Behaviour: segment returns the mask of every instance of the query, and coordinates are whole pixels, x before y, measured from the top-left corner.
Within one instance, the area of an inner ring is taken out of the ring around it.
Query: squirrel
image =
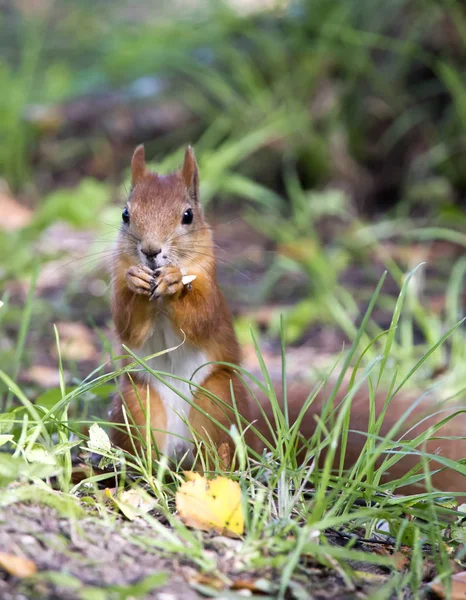
[[[159,353],[148,361],[149,367],[165,374],[160,378],[144,370],[123,375],[110,412],[112,443],[132,453],[138,445],[138,436],[147,439],[145,428],[149,417],[151,434],[159,451],[185,468],[193,465],[196,447],[192,436],[215,446],[225,467],[230,467],[234,446],[228,432],[237,412],[247,424],[251,422],[264,437],[272,439],[266,416],[273,424],[273,409],[264,397],[259,408],[236,375],[234,365],[240,365],[241,355],[229,309],[216,279],[216,263],[211,229],[204,216],[199,194],[199,171],[192,147],[187,147],[182,168],[165,176],[147,170],[143,145],[136,147],[131,164],[132,186],[122,217],[116,250],[112,262],[111,285],[112,290],[111,309],[118,340],[141,359]],[[366,436],[354,433],[368,431],[369,392],[361,389],[353,400],[345,462],[348,467],[357,460],[366,440]],[[439,453],[455,461],[466,456],[466,439],[442,439],[442,436],[461,436],[466,429],[466,415],[458,414],[428,441],[425,449],[432,454]],[[410,440],[447,414],[435,412],[443,408],[435,398],[428,398],[416,406],[409,420],[395,436],[398,440],[408,431]],[[417,396],[399,394],[392,399],[384,418],[381,435],[386,435]],[[464,480],[452,469],[445,470],[434,464],[433,484],[444,491],[464,491]],[[300,431],[303,439],[310,439],[327,396],[322,388],[302,420]],[[309,386],[292,384],[287,393],[290,423],[296,419],[310,391]],[[409,455],[391,467],[389,477],[396,479],[419,462],[417,456]],[[259,436],[248,433],[247,441],[257,452],[263,450]],[[375,397],[377,414],[384,409],[386,394],[382,390]],[[127,413],[127,421],[140,431],[135,437],[128,434],[123,406]],[[335,405],[344,398],[347,390],[343,386],[337,394]],[[419,492],[419,485],[414,485],[400,491]]]
[[[232,365],[240,364],[240,350],[229,309],[216,279],[216,263],[211,229],[205,219],[199,193],[199,171],[192,147],[186,149],[182,169],[166,175],[150,172],[145,165],[144,149],[142,145],[136,148],[131,161],[131,190],[124,210],[111,272],[111,309],[118,340],[141,358],[161,353],[147,362],[150,367],[166,374],[165,382],[145,371],[122,376],[120,394],[115,396],[109,418],[115,424],[124,424],[123,405],[130,414],[129,418],[145,437],[147,405],[150,409],[150,424],[157,448],[163,454],[187,467],[192,464],[194,457],[192,432],[200,439],[217,447],[225,466],[229,466],[233,445],[227,432],[236,419],[232,408],[232,389],[236,408],[245,419],[249,419],[249,407],[244,388],[236,377]],[[123,426],[112,430],[111,438],[114,444],[131,453],[134,441]],[[196,385],[208,391],[201,393]],[[186,276],[191,283],[183,283]],[[221,399],[220,403],[209,394]]]

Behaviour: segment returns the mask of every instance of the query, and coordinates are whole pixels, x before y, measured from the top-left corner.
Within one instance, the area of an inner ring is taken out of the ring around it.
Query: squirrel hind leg
[[[210,374],[201,385],[209,394],[202,393],[199,389],[194,395],[194,405],[190,410],[189,424],[197,439],[205,444],[205,455],[212,453],[212,443],[215,447],[215,452],[219,460],[219,465],[222,470],[229,470],[232,466],[235,449],[232,439],[225,430],[229,430],[231,425],[237,423],[237,416],[233,410],[230,383],[233,382],[236,403],[242,417],[248,418],[246,400],[243,386],[232,372],[227,370],[221,370]],[[223,428],[218,427],[217,422],[221,424]],[[215,399],[219,398],[220,402]]]
[[[134,379],[132,381],[125,375],[120,385],[120,392],[114,395],[109,415],[111,421],[115,426],[110,429],[110,440],[116,446],[132,454],[145,446],[146,434],[147,410],[150,410],[151,440],[158,447],[153,449],[154,455],[158,453],[163,449],[165,441],[167,420],[164,406],[157,392],[148,384]],[[124,414],[126,412],[126,420]]]

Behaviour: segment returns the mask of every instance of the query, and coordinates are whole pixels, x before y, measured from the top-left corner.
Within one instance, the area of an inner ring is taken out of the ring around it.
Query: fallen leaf
[[[0,230],[14,231],[22,228],[29,224],[32,218],[33,213],[30,209],[25,207],[20,204],[6,192],[0,190],[0,209],[2,213],[2,218],[0,224]]]
[[[207,531],[213,530],[224,535],[235,536],[241,535],[244,531],[244,518],[241,499],[241,489],[238,483],[224,477],[219,477],[209,480],[195,472],[185,472],[187,481],[182,484],[176,494],[176,506],[182,521],[188,526]]]
[[[466,600],[466,570],[453,575],[451,585],[451,595],[448,596],[449,600]],[[429,586],[432,591],[441,599],[447,598],[447,595],[445,587],[440,579],[436,578]]]
[[[274,591],[274,584],[270,581],[263,578],[253,579],[255,580],[245,579],[236,579],[229,588],[235,590],[248,590],[252,592],[256,592],[261,594],[265,593],[269,593]]]
[[[27,559],[23,557],[1,552],[0,553],[0,567],[9,574],[15,577],[22,578],[29,577],[37,573],[37,567],[34,561]]]
[[[114,496],[110,496],[120,511],[128,520],[132,521],[137,517],[148,512],[153,509],[156,504],[156,500],[152,498],[141,488],[136,488],[124,491],[123,491]]]
[[[60,351],[63,358],[68,360],[79,361],[88,361],[97,359],[98,353],[94,343],[94,339],[91,330],[81,323],[65,322],[59,322],[57,326],[60,342]],[[54,343],[52,350],[52,354],[56,357],[58,356],[58,351]]]
[[[59,387],[60,383],[60,372],[56,367],[52,367],[40,365],[34,365],[22,374],[21,379],[29,383],[33,383],[38,385],[42,388],[52,388]],[[70,377],[68,372],[64,370],[65,381],[68,381]]]
[[[220,579],[214,575],[205,574],[201,573],[196,573],[189,579],[189,583],[192,584],[204,585],[209,587],[217,591],[222,591],[226,586],[225,582]]]
[[[398,571],[404,570],[405,569],[409,566],[410,560],[408,556],[407,556],[402,552],[397,552],[393,554],[393,558],[395,562],[395,566]]]
[[[402,546],[405,550],[404,552],[402,551],[393,552],[392,547],[381,544],[379,545],[374,545],[372,548],[372,552],[383,556],[390,556],[393,558],[395,566],[398,571],[405,569],[409,565],[410,559],[409,557],[410,553],[406,551],[406,547]]]
[[[86,446],[93,452],[100,454],[108,454],[111,450],[111,442],[106,432],[96,423],[91,425],[89,432],[89,440]]]

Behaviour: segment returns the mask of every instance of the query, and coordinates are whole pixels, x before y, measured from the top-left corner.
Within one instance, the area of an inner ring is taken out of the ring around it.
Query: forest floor
[[[0,503],[0,598],[7,600],[30,598],[97,600],[108,598],[156,598],[163,600],[212,596],[223,598],[255,597],[272,598],[279,594],[283,567],[251,567],[249,544],[213,533],[199,533],[206,559],[210,559],[215,568],[201,570],[197,562],[180,552],[166,551],[163,536],[141,518],[129,521],[115,511],[87,505],[78,498],[72,506],[59,500],[61,492],[57,491],[37,502],[33,492],[26,503],[14,494],[21,484],[14,483],[4,490]],[[90,271],[82,275],[81,264],[87,255],[94,232],[81,231],[76,237],[63,224],[47,231],[42,242],[53,245],[60,258],[47,262],[40,272],[35,293],[37,301],[53,307],[54,316],[38,313],[28,333],[27,367],[18,374],[18,382],[32,399],[57,388],[60,382],[53,327],[56,323],[60,337],[64,381],[71,386],[109,358],[108,349],[101,339],[112,339],[108,302],[106,266],[100,260]],[[347,562],[348,570],[331,557],[325,564],[310,554],[301,557],[300,566],[289,581],[285,598],[380,598],[377,594],[392,578],[410,569],[410,549],[386,534],[375,534],[365,541],[363,529],[351,535],[330,529],[325,532],[327,544],[343,548],[350,545],[352,550],[392,559],[397,569],[353,559]],[[266,305],[254,299],[255,282],[264,276],[276,250],[241,218],[234,217],[217,228],[216,241],[219,247],[219,278],[239,323],[253,321],[260,330],[266,331],[271,318],[294,300],[278,292]],[[306,379],[317,369],[328,369],[348,339],[336,327],[323,324],[309,329],[299,343],[287,349],[287,369],[289,380]],[[444,589],[433,582],[437,573],[430,548],[423,548],[422,572],[418,573],[419,584],[425,596],[444,598]],[[261,352],[273,379],[280,380],[282,366],[279,342],[271,336],[264,336]],[[243,339],[245,368],[256,374],[259,370],[256,353],[240,325],[239,334]],[[9,556],[32,562],[34,575],[19,578],[8,564]],[[14,281],[7,286],[11,303],[21,305],[26,301],[27,287],[23,282]],[[91,418],[103,417],[109,401],[105,395],[92,405]],[[350,268],[344,279],[357,290],[360,278],[356,270]],[[302,283],[299,275],[279,283],[296,291]],[[439,244],[436,251],[448,257],[459,251],[453,246]],[[19,326],[17,322],[5,328],[12,342]],[[171,533],[177,533],[156,510],[154,514]],[[372,274],[374,281],[384,268],[376,264]],[[377,315],[381,321],[389,320],[389,312]],[[75,282],[70,293],[69,281]]]
[[[32,502],[27,504],[17,503],[0,509],[0,545],[2,552],[31,560],[37,566],[37,574],[26,578],[0,576],[0,596],[6,600],[19,600],[23,598],[47,598],[51,600],[70,600],[116,598],[190,599],[211,596],[222,598],[261,597],[276,598],[280,585],[280,572],[275,569],[245,569],[242,559],[243,542],[213,534],[204,534],[205,557],[215,556],[216,573],[202,574],[197,565],[185,557],[170,556],[159,547],[162,539],[143,521],[128,522],[118,516],[108,522],[83,509],[74,518],[61,514],[53,508]],[[391,575],[391,569],[359,561],[350,563],[356,574],[352,577],[337,569],[325,568],[309,555],[292,582],[286,597],[324,600],[335,598],[354,599],[368,597],[388,581]],[[396,553],[393,545],[380,540],[365,542],[354,539],[355,546],[359,551],[389,556],[395,553],[400,569],[408,563],[408,549]],[[337,546],[343,546],[349,541],[343,536],[329,533],[329,542]],[[427,581],[434,571],[434,564],[426,560],[424,577]],[[154,540],[154,548],[148,551],[148,544]],[[142,537],[146,541],[143,549],[140,543]]]

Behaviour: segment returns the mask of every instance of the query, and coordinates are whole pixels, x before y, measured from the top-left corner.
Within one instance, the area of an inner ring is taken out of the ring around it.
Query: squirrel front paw
[[[169,265],[156,269],[154,273],[155,277],[151,292],[150,300],[155,299],[161,296],[172,296],[181,292],[183,288],[181,269],[177,266]]]
[[[128,286],[131,291],[137,294],[141,294],[150,296],[155,282],[154,271],[144,265],[141,264],[136,266],[132,266],[126,273],[126,281]]]

